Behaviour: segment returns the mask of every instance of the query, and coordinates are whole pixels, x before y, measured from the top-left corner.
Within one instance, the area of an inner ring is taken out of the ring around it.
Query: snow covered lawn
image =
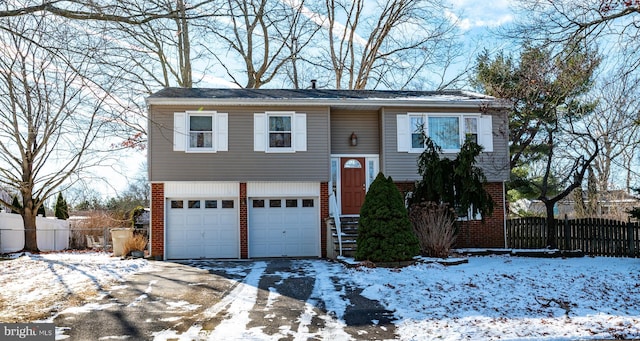
[[[505,340],[538,339],[555,340],[640,338],[640,259],[606,258],[539,259],[503,256],[469,258],[469,264],[447,267],[437,264],[425,264],[408,267],[401,270],[377,269],[352,270],[349,276],[364,289],[363,296],[379,300],[399,318],[396,324],[401,338],[407,340],[479,340],[498,339]]]
[[[0,261],[0,322],[25,322],[48,318],[54,312],[65,307],[80,304],[87,298],[102,292],[106,286],[110,285],[123,280],[124,276],[140,270],[148,266],[148,262],[142,259],[121,261],[119,257],[110,257],[109,253],[97,252],[62,252],[60,253],[26,254],[15,259]]]
[[[313,288],[299,317],[282,321],[282,330],[272,336],[262,325],[278,301],[288,299],[274,287],[259,288],[270,292],[264,311],[255,311],[257,287],[269,261],[245,262],[218,262],[196,261],[191,265],[230,275],[226,280],[243,282],[217,304],[201,302],[203,311],[197,319],[218,321],[209,331],[196,324],[183,334],[160,329],[152,333],[159,340],[171,338],[188,339],[189,335],[206,339],[227,333],[253,335],[255,340],[276,340],[281,337],[293,339],[366,339],[366,335],[359,336],[345,321],[346,312],[351,304],[344,288],[362,290],[360,295],[380,302],[383,307],[393,313],[396,338],[406,340],[548,340],[627,339],[640,338],[640,259],[590,257],[563,259],[548,259],[501,256],[470,257],[467,264],[448,266],[437,264],[419,264],[401,269],[369,268],[347,268],[341,264],[322,260],[293,260],[294,274],[278,273],[269,275],[288,279],[295,275],[310,278]],[[132,273],[154,268],[143,260],[122,260],[100,253],[56,253],[24,256],[14,260],[0,261],[0,321],[34,321],[73,304],[82,305],[87,296],[103,293]],[[298,323],[299,328],[289,329],[283,324]],[[311,330],[309,322],[325,321]],[[248,315],[248,309],[256,312]]]

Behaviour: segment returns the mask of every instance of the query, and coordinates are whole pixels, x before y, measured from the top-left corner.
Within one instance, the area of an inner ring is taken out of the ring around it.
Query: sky
[[[449,13],[450,18],[459,20],[459,28],[467,33],[474,33],[486,30],[488,28],[495,28],[512,22],[514,18],[509,7],[512,1],[508,0],[482,1],[472,0],[452,0],[451,2],[456,13]]]
[[[463,36],[465,43],[470,51],[480,51],[483,47],[492,50],[498,50],[501,46],[497,41],[487,38],[492,30],[506,24],[509,24],[515,19],[509,7],[513,0],[480,1],[474,0],[450,0],[452,11],[443,14],[453,20],[459,22],[458,26]],[[146,160],[146,151],[129,151],[122,155],[124,161],[116,166],[123,169],[117,172],[110,166],[100,170],[99,174],[110,174],[108,183],[97,184],[97,190],[107,197],[113,197],[125,190],[130,179],[139,173]],[[229,87],[233,84],[223,79],[207,74],[203,81],[208,87]],[[463,65],[467,60],[459,62]],[[123,177],[120,172],[128,175]]]

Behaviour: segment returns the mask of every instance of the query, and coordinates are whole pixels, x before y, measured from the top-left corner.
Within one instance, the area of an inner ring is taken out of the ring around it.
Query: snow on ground
[[[148,262],[142,259],[132,260],[122,260],[118,257],[111,257],[108,253],[100,252],[71,252],[61,253],[25,254],[15,259],[0,261],[0,322],[21,322],[32,321],[49,317],[52,313],[66,305],[71,305],[82,302],[87,297],[102,293],[104,287],[118,281],[122,281],[126,275],[142,270],[148,266]]]
[[[347,268],[342,264],[320,260],[302,260],[293,262],[296,267],[315,277],[312,293],[299,318],[300,328],[282,332],[294,339],[313,338],[343,340],[352,338],[345,331],[345,313],[350,303],[345,297],[344,286],[363,288],[362,295],[378,302],[394,313],[397,337],[403,340],[567,340],[640,338],[640,259],[591,257],[562,259],[532,258],[504,256],[470,257],[467,264],[446,266],[435,263],[414,265],[400,269],[372,268]],[[102,253],[55,253],[38,255],[28,255],[9,261],[0,261],[0,322],[34,320],[22,307],[37,307],[39,311],[55,310],[60,302],[67,301],[67,305],[73,304],[73,297],[102,293],[107,284],[116,284],[129,274],[151,268],[145,260],[121,260]],[[245,337],[256,340],[275,339],[255,328],[247,328],[248,312],[256,301],[257,285],[266,268],[266,261],[245,262],[240,266],[225,266],[225,262],[214,262],[218,270],[236,276],[242,283],[216,304],[206,309],[204,314],[211,317],[225,310],[223,320],[209,336]],[[321,331],[310,333],[308,326],[320,299],[326,315],[318,316],[326,323]],[[201,335],[201,326],[193,325],[181,338]],[[154,334],[157,339],[173,338],[179,336],[168,330]],[[279,300],[281,295],[270,287],[269,302]],[[86,305],[78,309],[98,309]],[[336,292],[336,282],[342,289]]]
[[[446,340],[481,339],[522,340],[527,339],[566,340],[606,338],[640,338],[640,259],[606,258],[539,259],[502,256],[470,258],[468,264],[445,266],[438,264],[420,264],[399,270],[387,269],[370,269],[350,270],[347,276],[364,289],[363,296],[378,300],[390,310],[395,312],[399,334],[404,340]]]

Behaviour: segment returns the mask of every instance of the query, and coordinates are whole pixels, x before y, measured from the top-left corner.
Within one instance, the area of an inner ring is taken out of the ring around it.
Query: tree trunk
[[[39,250],[37,245],[36,222],[37,210],[33,209],[33,207],[25,207],[22,215],[24,226],[25,235],[25,239],[24,250],[27,251],[36,253],[40,251]]]
[[[556,221],[554,215],[554,208],[555,202],[549,201],[545,201],[546,212],[547,234],[547,239],[546,243],[548,248],[553,249],[557,249],[556,236],[557,234],[556,229],[557,229],[556,225]]]

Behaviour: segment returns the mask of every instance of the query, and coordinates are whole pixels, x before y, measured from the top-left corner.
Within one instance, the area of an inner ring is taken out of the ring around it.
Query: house
[[[575,191],[558,202],[554,208],[554,214],[556,218],[564,218],[565,216],[570,219],[590,217],[595,218],[603,218],[622,221],[629,221],[629,211],[636,207],[640,207],[640,199],[624,190],[608,190],[597,193],[595,204],[591,204],[587,191],[582,190],[581,193],[584,208],[578,208],[579,212],[577,210]],[[541,200],[520,199],[509,204],[510,211],[510,215],[515,217],[524,215],[531,216],[546,216],[546,209],[544,204]]]
[[[402,191],[409,193],[418,177],[417,159],[423,149],[419,136],[421,127],[440,145],[447,156],[456,155],[465,136],[472,136],[485,148],[478,161],[488,179],[487,187],[495,202],[496,211],[482,222],[472,218],[464,223],[458,239],[459,247],[504,247],[504,183],[508,178],[508,119],[505,104],[495,98],[463,91],[427,91],[231,89],[167,88],[147,97],[149,132],[148,164],[151,187],[151,254],[166,259],[197,258],[321,257],[326,257],[327,241],[323,222],[330,214],[330,200],[336,203],[333,215],[357,216],[368,187],[379,172],[392,177]]]

